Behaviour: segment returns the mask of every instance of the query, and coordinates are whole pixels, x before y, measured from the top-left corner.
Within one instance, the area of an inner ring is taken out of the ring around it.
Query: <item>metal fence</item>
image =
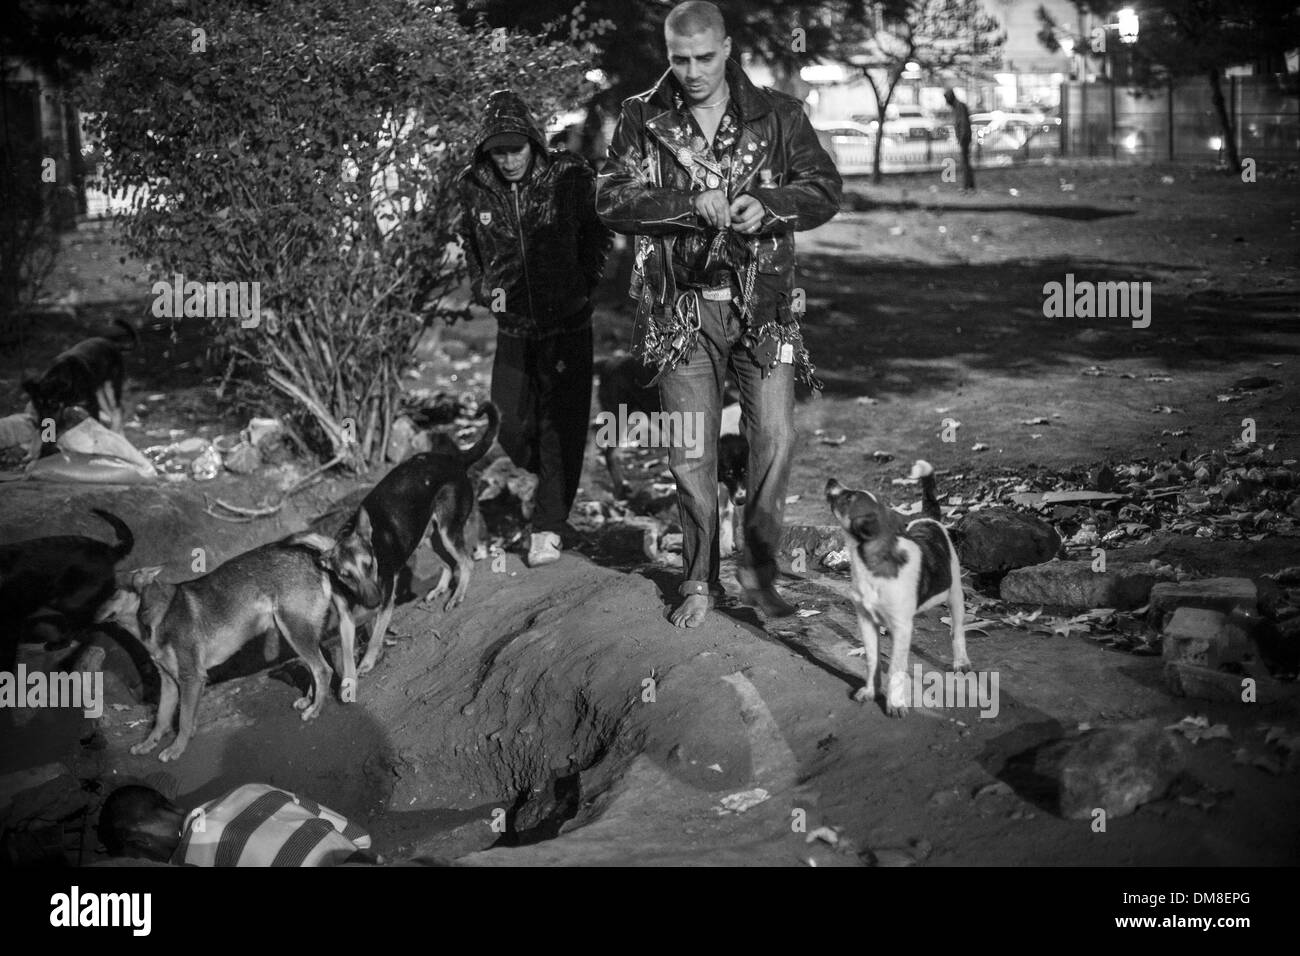
[[[1137,94],[1121,86],[1073,82],[1061,85],[1062,154],[1070,156],[1153,162],[1162,161],[1214,162],[1225,157],[1220,123],[1215,112],[1208,80],[1201,78],[1183,80],[1162,90]],[[1239,156],[1263,161],[1294,161],[1300,158],[1300,97],[1287,93],[1272,76],[1230,76],[1221,80],[1225,103],[1235,128]]]

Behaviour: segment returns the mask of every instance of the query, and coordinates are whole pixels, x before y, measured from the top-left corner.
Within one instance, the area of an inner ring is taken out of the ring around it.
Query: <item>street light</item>
[[[1137,41],[1139,33],[1139,17],[1134,9],[1126,7],[1119,10],[1116,15],[1116,28],[1122,43],[1131,44]]]

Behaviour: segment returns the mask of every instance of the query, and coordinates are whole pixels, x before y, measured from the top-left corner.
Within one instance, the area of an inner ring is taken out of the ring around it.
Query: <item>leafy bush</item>
[[[136,189],[133,212],[124,221],[127,244],[166,280],[179,273],[192,282],[259,282],[262,322],[246,329],[237,317],[209,318],[215,343],[229,358],[259,409],[305,417],[319,446],[360,466],[381,460],[417,339],[429,322],[465,314],[447,300],[463,276],[454,245],[453,180],[470,155],[483,103],[491,90],[510,86],[543,118],[585,96],[586,51],[579,36],[560,43],[459,22],[445,9],[402,0],[299,0],[255,6],[226,2],[190,5],[190,21],[173,16],[167,3],[136,14],[101,64],[86,101],[107,156],[106,178],[113,189]]]

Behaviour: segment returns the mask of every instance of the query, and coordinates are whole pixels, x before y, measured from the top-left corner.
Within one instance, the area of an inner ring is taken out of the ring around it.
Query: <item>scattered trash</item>
[[[715,813],[722,815],[729,813],[742,813],[764,802],[770,798],[769,792],[762,788],[754,788],[754,789],[738,792],[722,798],[720,808],[715,808]]]
[[[1176,724],[1167,726],[1165,730],[1182,733],[1191,743],[1195,744],[1202,740],[1215,739],[1221,739],[1232,740],[1228,725],[1224,724],[1211,725],[1208,719],[1202,716],[1187,716]]]
[[[822,826],[813,830],[806,835],[805,842],[812,843],[819,840],[835,847],[840,841],[838,833],[832,828],[826,826]]]

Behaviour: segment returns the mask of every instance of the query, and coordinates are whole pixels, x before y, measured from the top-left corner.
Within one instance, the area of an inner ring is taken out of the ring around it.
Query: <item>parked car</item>
[[[917,141],[941,138],[939,131],[943,125],[942,121],[926,115],[920,106],[904,106],[890,107],[884,126],[883,134],[886,141],[900,142]]]
[[[983,149],[1020,149],[1032,140],[1048,137],[1058,137],[1061,123],[1060,118],[1034,114],[1012,113],[1001,111],[972,114],[971,119],[973,135]]]
[[[819,139],[841,173],[857,170],[871,171],[875,139],[875,126],[851,120],[832,120],[813,123]]]

